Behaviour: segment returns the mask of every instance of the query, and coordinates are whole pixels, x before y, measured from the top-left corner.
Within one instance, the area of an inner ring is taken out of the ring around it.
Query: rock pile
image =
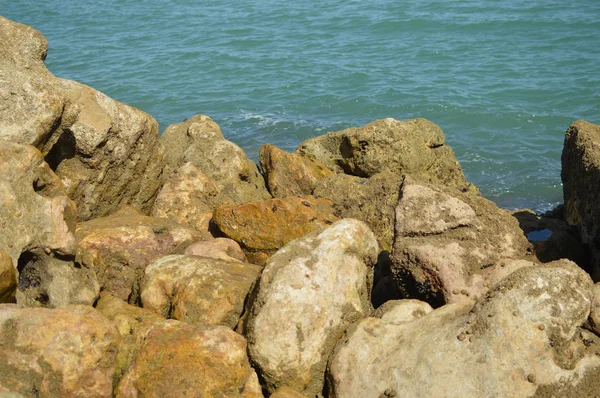
[[[204,114],[169,127],[159,139],[154,118],[78,83],[54,77],[43,65],[48,43],[38,31],[0,17],[0,390],[2,396],[47,397],[311,397],[481,396],[599,396],[600,392],[600,285],[593,285],[600,265],[600,209],[593,189],[600,181],[600,127],[580,120],[568,129],[563,157],[565,209],[541,217],[525,210],[511,213],[486,200],[465,177],[440,128],[426,119],[384,120],[306,140],[291,154],[269,144],[260,149],[260,169]]]

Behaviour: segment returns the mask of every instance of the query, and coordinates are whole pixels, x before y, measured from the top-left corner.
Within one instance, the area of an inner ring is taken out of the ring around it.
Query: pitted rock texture
[[[31,28],[0,17],[0,139],[33,145],[42,152],[46,160],[62,181],[69,197],[77,203],[79,220],[84,220],[108,214],[125,204],[133,204],[148,212],[160,186],[161,175],[164,166],[163,149],[158,139],[158,124],[152,117],[143,112],[118,102],[91,88],[73,81],[56,78],[45,68],[44,61],[47,51],[47,41],[40,33]]]
[[[87,256],[91,258],[90,263],[95,264],[94,270],[101,286],[101,295],[110,293],[130,303],[137,303],[139,299],[139,286],[145,267],[156,258],[164,255],[182,253],[189,244],[200,240],[213,239],[208,232],[197,231],[189,226],[175,223],[169,220],[146,216],[142,214],[134,208],[126,206],[110,216],[100,218],[78,224],[77,237],[81,248],[87,251]]]
[[[314,232],[285,246],[270,258],[263,271],[251,307],[247,328],[250,357],[269,392],[274,392],[279,386],[289,386],[308,396],[319,394],[323,387],[324,372],[329,355],[345,328],[371,311],[369,293],[371,289],[372,267],[377,258],[378,248],[375,236],[362,221],[346,219],[337,222],[321,232]]]
[[[214,326],[198,327],[171,320],[153,326],[145,335],[144,341],[130,370],[121,381],[116,391],[116,398],[140,397],[195,397],[202,396],[245,397],[250,398],[263,397],[255,371],[251,368],[246,353],[246,341],[242,336],[223,326]]]
[[[389,322],[385,319],[365,318],[351,327],[336,348],[329,364],[328,375],[331,397],[359,396],[364,397],[397,396],[426,397],[449,396],[472,397],[495,396],[517,397],[546,396],[592,396],[600,394],[600,385],[596,382],[600,369],[600,338],[580,328],[588,317],[592,292],[592,282],[588,275],[571,262],[562,260],[544,265],[519,269],[500,282],[475,304],[451,304],[404,323]]]
[[[272,145],[266,144],[261,147],[259,156],[261,168],[265,176],[268,188],[273,197],[277,198],[281,198],[289,196],[304,196],[311,195],[316,184],[320,180],[334,173],[320,162],[311,160],[297,154],[292,154],[284,151]]]
[[[202,171],[215,185],[220,195],[224,198],[229,198],[233,204],[264,200],[272,198],[265,186],[265,182],[256,165],[248,159],[246,155],[240,147],[224,138],[220,128],[212,119],[204,115],[197,115],[183,122],[170,125],[160,137],[165,149],[167,177],[174,170],[189,162]]]
[[[115,361],[120,336],[115,327],[96,310],[89,306],[71,306],[59,309],[29,308],[21,308],[13,304],[0,304],[0,392],[9,391],[18,392],[27,397],[112,397],[112,379],[115,368]]]
[[[599,194],[598,189],[600,185],[600,126],[583,120],[579,120],[573,123],[567,130],[561,159],[562,163],[561,176],[563,184],[563,191],[566,221],[570,224],[576,226],[580,232],[582,241],[589,246],[592,259],[592,277],[597,281],[600,277],[600,216],[600,207],[597,199]]]
[[[17,302],[29,306],[44,306],[55,307],[71,304],[92,304],[98,293],[98,286],[93,272],[81,264],[76,264],[75,260],[77,246],[75,237],[76,213],[75,205],[67,196],[61,182],[44,161],[40,152],[32,146],[0,140],[0,224],[0,249],[9,255],[18,278]]]
[[[234,329],[244,309],[244,302],[250,290],[260,273],[261,267],[251,264],[238,261],[227,261],[196,256],[172,255],[159,258],[146,268],[141,291],[141,299],[144,307],[166,318],[172,318],[191,324],[224,325]]]
[[[451,148],[445,144],[444,132],[435,124],[425,119],[414,119],[403,121],[387,118],[373,122],[361,127],[355,127],[309,139],[299,145],[296,152],[305,157],[322,162],[333,171],[363,177],[370,177],[379,173],[388,171],[400,174],[409,174],[433,183],[449,185],[465,190],[477,191],[476,187],[468,183]]]
[[[96,305],[96,309],[115,325],[121,337],[118,347],[118,353],[116,357],[116,366],[113,381],[113,385],[117,385],[126,372],[130,367],[142,344],[146,333],[152,325],[164,321],[163,317],[151,311],[134,306],[128,304],[122,300],[112,295],[106,295],[100,299]]]
[[[330,201],[309,196],[301,198],[295,197],[277,198],[264,201],[237,205],[222,205],[215,210],[214,221],[219,230],[226,236],[238,242],[244,249],[253,250],[275,251],[294,239],[300,238],[310,232],[324,229],[338,219]]]
[[[406,298],[417,298],[428,302],[435,307],[448,303],[470,301],[486,292],[489,286],[519,267],[534,265],[538,261],[533,255],[532,246],[527,240],[517,222],[508,211],[500,209],[493,203],[477,194],[461,191],[448,187],[423,183],[407,176],[401,188],[400,198],[396,208],[396,236],[391,257],[393,278]]]
[[[314,191],[314,196],[331,200],[335,210],[335,214],[342,218],[353,218],[365,222],[375,234],[383,250],[391,251],[394,239],[395,209],[398,202],[399,194],[403,179],[402,175],[391,172],[383,172],[368,178],[357,177],[344,174],[334,174],[317,182]]]

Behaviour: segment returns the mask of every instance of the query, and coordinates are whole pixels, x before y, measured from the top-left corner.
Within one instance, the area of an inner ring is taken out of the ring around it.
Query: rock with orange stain
[[[196,256],[172,255],[159,258],[146,268],[141,291],[141,298],[144,308],[151,310],[167,318],[172,318],[192,324],[202,324],[223,325],[234,328],[238,322],[244,308],[245,299],[262,268],[256,265],[237,261],[227,261]]]
[[[259,156],[261,167],[265,176],[267,186],[273,197],[280,198],[291,196],[302,196],[311,195],[316,184],[320,180],[334,173],[319,161],[314,161],[300,155],[286,152],[270,144],[266,144],[261,147]]]
[[[243,262],[247,262],[246,256],[238,243],[231,239],[227,238],[216,238],[211,240],[196,242],[186,248],[183,254],[224,260],[237,260]]]
[[[235,206],[229,205],[218,206],[214,214],[214,221],[218,228],[228,237],[236,241],[245,249],[252,251],[275,251],[294,239],[300,238],[310,232],[323,229],[339,219],[334,213],[331,201],[308,196],[301,198],[296,197],[276,198],[261,202],[248,203]]]
[[[196,397],[203,396],[244,397],[248,398],[263,397],[256,373],[250,365],[246,352],[246,341],[242,336],[223,326],[209,326],[199,327],[172,320],[154,325],[148,332],[133,364],[118,386],[116,393],[116,398],[130,398],[142,396],[151,398],[174,397]]]
[[[122,299],[131,303],[137,303],[139,296],[139,283],[146,266],[159,256],[183,252],[188,245],[199,240],[212,239],[209,233],[198,231],[186,225],[178,224],[172,221],[155,217],[145,216],[134,208],[126,206],[110,216],[87,221],[79,224],[77,230],[77,236],[80,247],[92,254],[100,256],[102,265],[95,269],[103,294],[111,293]]]
[[[58,309],[32,308],[21,308],[13,304],[0,304],[0,391],[8,391],[19,392],[25,396],[56,397],[112,397],[112,381],[120,336],[115,327],[99,312],[90,306],[70,306]]]

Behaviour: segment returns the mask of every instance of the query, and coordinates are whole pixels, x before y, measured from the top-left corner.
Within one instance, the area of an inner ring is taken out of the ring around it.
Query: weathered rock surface
[[[30,308],[21,308],[13,304],[1,304],[0,309],[0,391],[9,391],[18,392],[28,397],[110,397],[112,393],[112,382],[119,339],[119,334],[112,324],[97,311],[90,306],[74,306],[58,309]]]
[[[213,120],[204,115],[197,115],[184,122],[170,125],[160,138],[165,148],[165,156],[167,164],[167,171],[178,169],[186,163],[191,163],[203,172],[216,186],[222,197],[229,197],[234,204],[270,199],[271,197],[266,188],[264,180],[255,164],[248,159],[240,147],[224,138],[220,128]]]
[[[116,101],[93,89],[73,81],[56,78],[45,68],[44,61],[47,51],[47,40],[37,31],[31,28],[0,17],[0,106],[0,139],[29,144],[41,150],[50,166],[61,179],[70,198],[77,203],[79,219],[84,220],[108,214],[128,202],[148,212],[160,186],[160,178],[163,167],[163,149],[158,140],[158,126],[156,121],[145,113]]]
[[[96,309],[100,312],[116,326],[121,337],[118,347],[118,353],[116,357],[116,366],[113,381],[113,385],[117,385],[123,376],[130,367],[142,344],[146,333],[152,325],[164,321],[163,317],[151,311],[134,306],[128,304],[122,300],[112,295],[106,295],[97,302]]]
[[[261,147],[259,155],[261,168],[264,174],[268,189],[272,196],[277,198],[281,198],[289,196],[304,196],[311,195],[316,184],[320,180],[334,173],[320,162],[311,160],[297,154],[292,154],[284,151],[272,145],[266,144]]]
[[[110,216],[100,218],[78,224],[77,235],[80,247],[86,250],[89,256],[98,255],[101,261],[97,262],[95,270],[102,289],[101,295],[110,293],[130,303],[137,303],[139,298],[139,283],[147,265],[159,256],[183,252],[187,246],[195,241],[213,238],[206,232],[202,233],[190,227],[175,223],[169,220],[153,217],[145,216],[132,207],[126,206]]]
[[[364,223],[350,218],[337,222],[320,233],[316,232],[288,244],[269,259],[261,277],[255,299],[252,304],[247,326],[250,357],[270,392],[281,386],[289,386],[308,396],[314,396],[322,391],[326,363],[333,346],[348,325],[370,312],[369,292],[371,288],[372,266],[376,262],[378,247],[374,235]]]
[[[0,303],[15,303],[15,294],[17,286],[17,274],[10,257],[7,253],[0,249]]]
[[[234,329],[243,311],[245,299],[261,271],[261,267],[252,264],[235,261],[227,261],[195,256],[177,255],[172,255],[159,258],[146,268],[141,291],[141,299],[144,307],[167,318],[173,318],[191,324],[224,325]]]
[[[600,187],[600,126],[581,120],[572,123],[566,133],[562,155],[562,169],[561,174],[563,185],[566,221],[578,228],[583,242],[589,246],[593,268],[592,277],[597,281],[600,277],[600,206],[597,199],[599,195],[598,187]]]
[[[461,192],[453,188],[422,183],[407,177],[404,182],[396,210],[396,237],[391,257],[393,275],[405,297],[423,299],[435,307],[448,303],[472,300],[486,291],[488,286],[518,268],[532,265],[536,258],[531,255],[532,249],[515,219],[507,211],[500,209],[493,203],[477,194]]]
[[[307,397],[296,390],[290,387],[286,386],[281,386],[283,387],[276,388],[278,389],[269,396],[271,398],[307,398]]]
[[[17,273],[18,281],[17,301],[28,306],[48,306],[53,307],[71,304],[91,304],[97,296],[98,286],[91,271],[80,264],[75,265],[76,241],[74,233],[76,220],[76,211],[74,203],[67,197],[63,185],[44,161],[40,152],[31,146],[0,140],[0,223],[2,230],[0,237],[0,249],[8,254]]]
[[[534,248],[536,257],[542,262],[548,262],[566,258],[576,263],[585,269],[589,264],[589,257],[586,247],[581,242],[577,229],[561,219],[539,216],[531,210],[527,209],[523,209],[512,212],[513,216],[518,220],[520,226],[527,238],[532,244]]]
[[[321,180],[317,183],[314,192],[315,196],[331,200],[338,215],[344,218],[354,218],[366,222],[378,239],[380,246],[383,250],[391,251],[394,238],[395,209],[398,202],[399,194],[403,179],[402,175],[392,172],[383,172],[368,178],[357,177],[344,174],[335,174]]]
[[[299,145],[296,152],[307,158],[320,161],[334,171],[362,177],[370,177],[379,173],[389,171],[398,174],[410,174],[433,183],[451,185],[463,190],[477,190],[472,184],[468,183],[451,148],[445,144],[444,132],[435,124],[425,119],[414,119],[401,121],[389,118],[375,121],[362,127],[355,127],[309,139]]]
[[[405,299],[403,300],[392,300],[385,303],[374,311],[371,316],[375,318],[379,318],[387,323],[396,324],[403,324],[421,318],[434,310],[431,307],[428,303],[422,301],[411,299]]]
[[[242,336],[223,326],[198,327],[171,320],[153,326],[147,333],[142,346],[131,368],[118,386],[116,397],[120,398],[133,397],[210,397],[214,396],[233,397],[263,397],[255,371],[250,366],[246,353],[246,341]]]
[[[591,330],[598,335],[600,335],[600,283],[595,283],[593,290],[593,295],[588,325],[590,330]]]
[[[334,212],[331,201],[308,196],[303,198],[293,197],[271,199],[262,202],[248,203],[234,206],[230,205],[219,206],[215,211],[213,220],[218,228],[223,234],[239,243],[244,249],[253,250],[275,251],[294,239],[300,238],[310,232],[323,229],[338,219]]]
[[[349,329],[345,337],[340,341],[330,362],[328,377],[332,397],[358,396],[362,397],[399,396],[429,397],[446,396],[474,397],[493,396],[519,397],[542,396],[587,396],[600,394],[600,386],[597,381],[600,370],[598,337],[580,328],[589,314],[593,285],[588,275],[566,259],[544,265],[520,269],[504,279],[474,305],[468,304],[447,305],[428,314],[402,323],[392,323],[383,319],[365,318]]]
[[[238,243],[231,239],[227,238],[216,238],[210,240],[197,242],[189,246],[185,249],[184,254],[189,255],[211,258],[229,261],[236,261],[247,262],[246,256]]]
[[[233,202],[228,198],[221,198],[214,183],[204,175],[200,169],[188,162],[173,172],[158,194],[151,213],[152,216],[169,219],[182,224],[187,224],[200,231],[208,231],[210,222],[214,210],[219,204]]]

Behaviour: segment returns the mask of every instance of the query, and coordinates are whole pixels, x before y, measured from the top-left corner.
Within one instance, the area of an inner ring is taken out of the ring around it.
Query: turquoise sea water
[[[600,124],[600,1],[512,0],[431,1],[427,0],[318,1],[210,1],[178,0],[169,2],[149,1],[0,0],[0,15],[38,28],[49,40],[48,67],[55,75],[80,81],[153,115],[162,128],[198,113],[208,114],[220,124],[226,137],[242,146],[254,160],[261,145],[269,142],[290,151],[306,138],[387,117],[404,119],[423,116],[441,125],[468,178],[481,188],[486,197],[507,208],[529,207],[542,212],[561,202],[560,159],[565,129],[577,118]]]

